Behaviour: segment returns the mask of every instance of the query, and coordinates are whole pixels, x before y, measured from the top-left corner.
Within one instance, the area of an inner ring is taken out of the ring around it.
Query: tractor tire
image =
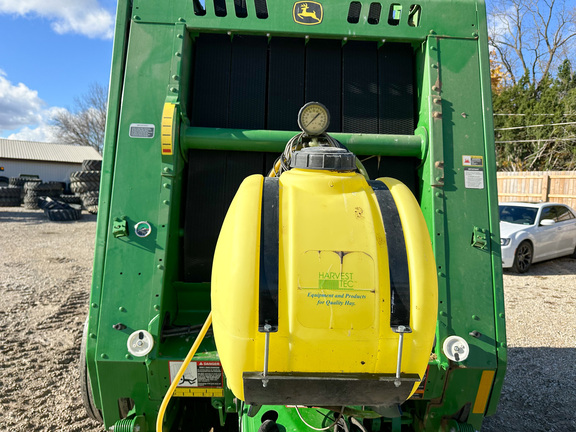
[[[40,179],[24,179],[23,189],[25,193],[26,192],[27,192],[31,186],[32,185],[40,184],[42,183]]]
[[[25,196],[23,203],[24,208],[29,209],[38,209],[40,208],[38,202],[38,197],[31,197]]]
[[[82,201],[80,196],[67,194],[62,194],[58,199],[63,202],[71,204],[82,204]]]
[[[82,163],[82,170],[85,171],[100,171],[101,169],[102,164],[102,160],[84,160]]]
[[[70,180],[73,182],[77,181],[88,182],[99,182],[100,180],[100,171],[92,170],[94,171],[80,171],[72,172],[70,175]]]
[[[82,199],[83,198],[90,197],[99,197],[99,190],[94,190],[92,191],[88,191],[84,193],[81,194]]]
[[[18,207],[21,205],[21,201],[20,197],[16,197],[18,198],[0,198],[0,207]]]
[[[14,186],[23,187],[27,179],[22,178],[18,177],[13,177],[9,179],[9,184],[10,186]]]
[[[531,243],[527,241],[522,241],[516,250],[513,263],[511,270],[517,273],[526,273],[531,265],[533,257],[533,247]]]
[[[44,210],[46,215],[50,221],[59,221],[57,222],[66,221],[75,221],[81,218],[81,210],[70,208],[48,208]]]
[[[82,401],[88,416],[99,423],[103,423],[103,419],[101,411],[95,406],[92,390],[87,367],[86,352],[86,341],[88,336],[87,332],[88,324],[88,317],[87,317],[84,325],[80,348],[79,369],[80,386]]]
[[[16,187],[5,186],[1,186],[0,189],[0,198],[13,198],[20,197],[21,192],[20,188]]]
[[[92,206],[97,206],[98,204],[99,198],[97,197],[91,197],[87,196],[89,197],[82,197],[82,203],[86,208]]]
[[[96,215],[98,212],[98,205],[92,205],[90,206],[86,206],[86,210],[91,214],[92,214]]]
[[[99,190],[99,182],[95,182],[91,181],[90,182],[80,181],[75,181],[73,182],[72,182],[70,187],[72,192],[81,194],[90,191],[94,191]]]
[[[48,182],[44,183],[38,182],[28,182],[26,188],[27,192],[35,191],[36,192],[41,192],[62,191],[63,189],[62,183],[58,182]]]

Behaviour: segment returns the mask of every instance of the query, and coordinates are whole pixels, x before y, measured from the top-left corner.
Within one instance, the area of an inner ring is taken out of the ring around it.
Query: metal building
[[[50,181],[69,182],[70,173],[81,170],[82,161],[87,159],[98,160],[103,158],[93,147],[14,140],[0,138],[0,176],[11,177],[17,177],[21,175],[37,175],[44,182]]]

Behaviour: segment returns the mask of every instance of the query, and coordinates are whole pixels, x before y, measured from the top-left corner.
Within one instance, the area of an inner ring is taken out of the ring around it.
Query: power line
[[[552,126],[567,125],[576,124],[576,122],[565,122],[563,123],[543,124],[535,125],[519,126],[515,127],[499,128],[495,128],[494,131],[513,130],[529,128],[539,127]]]
[[[562,138],[540,139],[519,140],[503,141],[496,141],[494,142],[498,144],[519,143],[540,142],[544,142],[565,141],[576,141],[576,137],[573,137],[569,138]]]
[[[558,115],[567,116],[576,116],[576,113],[550,114],[552,113],[534,113],[530,114],[512,113],[494,113],[493,116],[554,116]]]

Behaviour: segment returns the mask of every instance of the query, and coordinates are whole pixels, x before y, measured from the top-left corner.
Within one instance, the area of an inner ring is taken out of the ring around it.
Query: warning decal
[[[483,167],[483,157],[481,156],[477,156],[463,155],[462,158],[463,162],[463,166]]]
[[[483,160],[483,156],[463,155],[462,158],[462,163],[464,167],[465,187],[467,189],[484,189],[484,177]]]
[[[179,382],[174,394],[176,396],[210,397],[215,396],[219,396],[223,394],[223,373],[220,361],[199,361],[190,363]],[[170,381],[172,382],[176,376],[183,362],[181,361],[169,361]]]

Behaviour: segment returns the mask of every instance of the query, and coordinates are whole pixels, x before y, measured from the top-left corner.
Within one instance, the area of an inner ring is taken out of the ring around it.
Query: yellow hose
[[[204,338],[212,322],[212,312],[210,312],[192,347],[188,353],[170,386],[160,406],[156,424],[156,432],[162,432],[163,430],[162,426],[166,409],[180,380]]]

